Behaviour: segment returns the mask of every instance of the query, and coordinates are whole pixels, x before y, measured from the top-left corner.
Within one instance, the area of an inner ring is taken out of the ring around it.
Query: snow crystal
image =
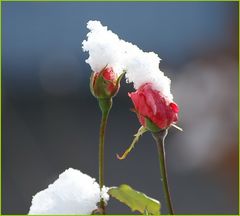
[[[41,214],[90,214],[93,210],[97,209],[97,205],[101,196],[106,202],[109,198],[109,195],[107,194],[108,188],[104,187],[100,195],[100,188],[98,184],[94,179],[78,170],[70,168],[60,174],[58,179],[54,183],[49,185],[47,189],[39,192],[33,197],[32,201],[32,205],[29,212],[30,215]]]
[[[164,74],[159,68],[160,59],[161,60],[157,54],[153,52],[145,52],[133,44],[120,39],[116,34],[109,30],[98,21],[88,21],[87,27],[90,31],[87,35],[88,39],[83,41],[83,50],[89,52],[89,57],[86,61],[91,67],[93,71],[98,72],[107,65],[112,66],[114,70],[117,74],[121,74],[126,69],[126,79],[128,83],[133,82],[135,90],[141,86],[146,83],[152,83],[153,88],[159,91],[166,97],[170,100],[174,99],[173,98],[170,89],[171,80],[167,77]]]

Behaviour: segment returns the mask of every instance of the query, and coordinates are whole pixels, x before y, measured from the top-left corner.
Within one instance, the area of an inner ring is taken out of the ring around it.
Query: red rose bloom
[[[114,72],[112,67],[105,67],[102,71],[98,72],[93,72],[91,77],[90,80],[90,88],[93,95],[98,98],[108,98],[112,97],[116,95],[119,89],[120,85],[117,74]]]
[[[134,104],[140,122],[143,126],[148,128],[149,124],[153,123],[156,126],[161,129],[165,129],[167,128],[173,123],[177,122],[179,109],[177,104],[173,102],[170,101],[165,97],[158,91],[153,89],[151,84],[149,83],[145,83],[147,84],[142,85],[138,90],[132,93],[129,93],[129,96],[132,100]]]

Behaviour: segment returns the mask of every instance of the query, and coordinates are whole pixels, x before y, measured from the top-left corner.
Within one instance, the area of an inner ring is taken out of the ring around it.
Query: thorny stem
[[[103,98],[105,99],[98,99],[100,108],[102,112],[101,122],[100,126],[99,139],[99,180],[100,190],[102,190],[102,188],[104,185],[104,146],[105,132],[108,116],[109,113],[112,105],[112,98],[106,98],[108,99]],[[105,208],[105,204],[103,199],[101,196],[100,203],[100,210],[102,214],[106,214]]]
[[[152,132],[152,135],[156,142],[158,150],[159,157],[159,161],[160,167],[161,178],[163,185],[166,202],[168,209],[169,213],[173,216],[174,212],[169,190],[167,172],[166,161],[165,152],[165,148],[164,141],[168,131],[167,129],[156,132]]]

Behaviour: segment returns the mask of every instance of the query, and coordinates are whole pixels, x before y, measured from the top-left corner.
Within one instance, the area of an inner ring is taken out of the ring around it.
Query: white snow
[[[171,95],[170,88],[171,80],[166,76],[164,74],[159,68],[159,64],[161,59],[159,57],[156,53],[152,52],[144,52],[134,45],[130,43],[124,43],[125,53],[126,53],[124,61],[125,63],[125,68],[127,72],[126,75],[127,82],[133,82],[135,90],[136,89],[137,89],[141,86],[146,83],[152,83],[153,88],[159,91],[166,97],[170,100],[174,99],[173,98],[172,93]]]
[[[145,52],[138,48],[137,46],[123,40],[119,39],[119,37],[111,31],[105,26],[102,26],[101,22],[97,21],[90,21],[87,23],[87,27],[90,31],[87,35],[87,40],[83,40],[83,50],[89,52],[89,57],[86,61],[91,67],[92,71],[98,72],[107,65],[112,66],[114,70],[117,74],[121,74],[126,69],[126,79],[128,83],[133,82],[135,90],[145,83],[152,83],[153,88],[159,91],[166,97],[170,100],[174,99],[173,98],[170,89],[171,80],[159,69],[159,64],[161,60],[157,54],[153,52]]]
[[[78,170],[70,168],[60,174],[58,179],[54,183],[49,185],[48,188],[39,192],[33,197],[32,202],[29,213],[30,215],[41,214],[90,214],[93,210],[97,209],[97,204],[100,200],[100,196],[107,202],[110,196],[107,194],[108,188],[104,187],[102,191],[102,197],[100,193],[100,188],[98,184],[94,179]]]
[[[83,50],[89,52],[89,57],[86,61],[94,72],[99,72],[107,65],[113,67],[113,68],[115,72],[116,73],[120,75],[122,73],[123,67],[121,59],[123,55],[123,51],[121,48],[120,44],[120,40],[116,34],[109,30],[107,30],[107,27],[100,25],[102,24],[98,21],[90,21],[87,23],[87,27],[90,31],[87,35],[87,40],[83,41],[82,45]]]

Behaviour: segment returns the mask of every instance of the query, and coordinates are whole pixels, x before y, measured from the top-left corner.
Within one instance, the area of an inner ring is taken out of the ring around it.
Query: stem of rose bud
[[[102,114],[100,127],[99,138],[99,179],[100,191],[104,185],[104,147],[105,131],[107,123],[108,115],[112,106],[112,98],[98,98],[99,106],[101,110]],[[101,196],[100,203],[100,207],[102,214],[106,214],[105,208],[105,204],[103,199]]]
[[[167,129],[163,129],[165,130],[161,130],[158,132],[152,132],[152,135],[156,142],[158,150],[159,158],[160,169],[162,184],[163,182],[163,190],[164,188],[165,197],[169,213],[173,216],[174,212],[169,189],[167,173],[166,161],[165,152],[165,146],[164,141],[168,131]]]

